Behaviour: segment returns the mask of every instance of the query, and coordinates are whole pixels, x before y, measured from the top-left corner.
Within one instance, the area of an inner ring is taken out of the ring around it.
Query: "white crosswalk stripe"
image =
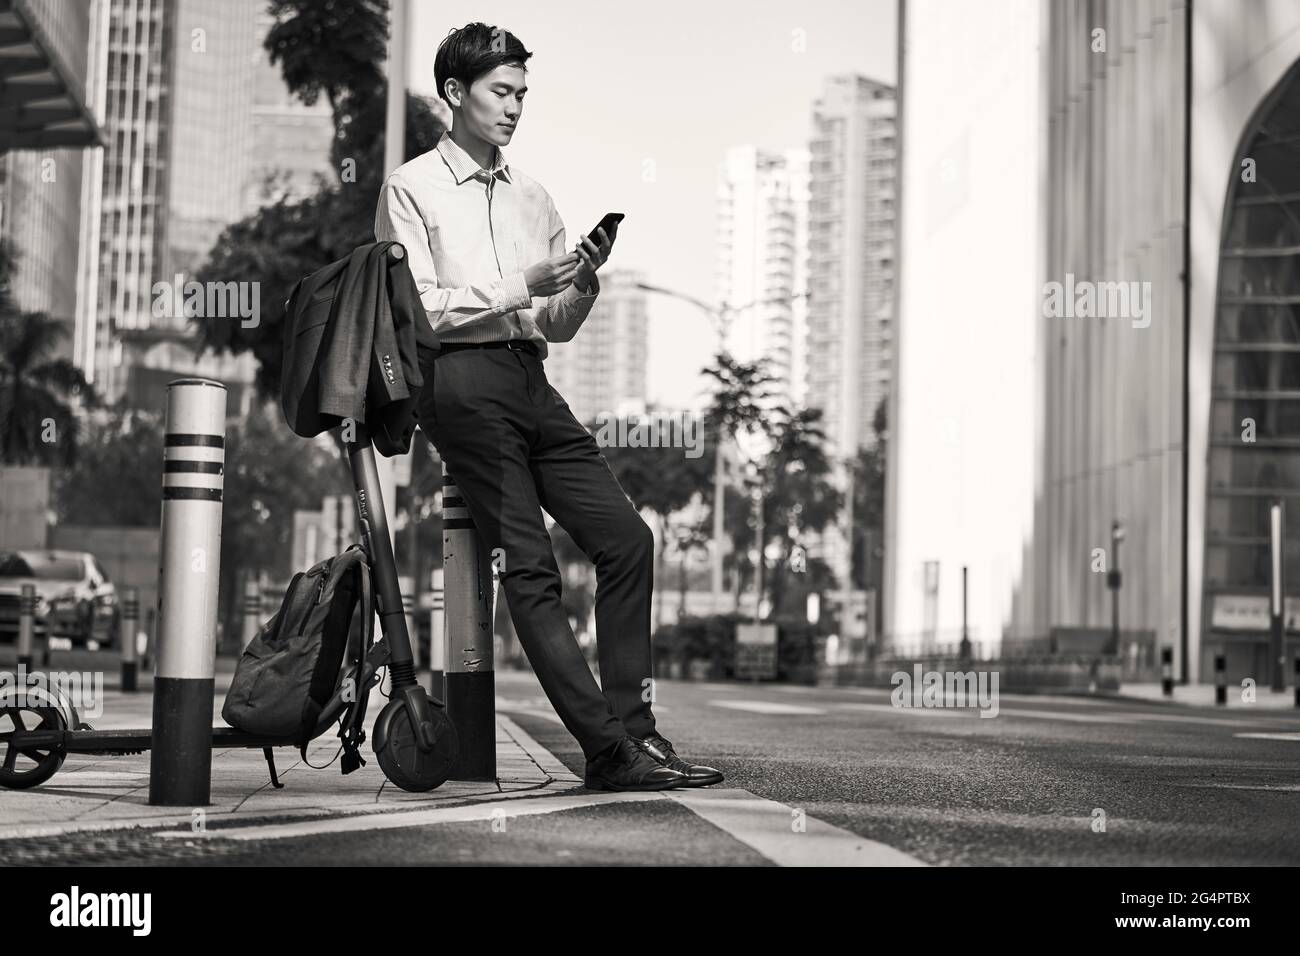
[[[756,700],[711,700],[708,704],[718,707],[763,714],[798,715],[820,715],[825,713],[825,709],[798,705]]]
[[[667,797],[691,809],[699,816],[779,865],[786,866],[925,866],[923,862],[903,852],[808,816],[795,808],[759,797],[743,789],[698,788],[663,791]]]

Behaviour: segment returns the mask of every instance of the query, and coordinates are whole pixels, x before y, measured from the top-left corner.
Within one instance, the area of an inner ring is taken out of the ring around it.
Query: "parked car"
[[[0,552],[0,640],[13,643],[17,639],[22,585],[31,584],[35,589],[34,636],[40,640],[50,637],[63,638],[92,650],[115,643],[120,620],[120,609],[115,586],[91,553],[82,551],[39,549]]]

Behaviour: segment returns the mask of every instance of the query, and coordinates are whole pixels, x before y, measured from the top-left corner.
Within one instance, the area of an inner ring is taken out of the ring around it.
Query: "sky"
[[[475,20],[507,28],[531,51],[521,123],[504,155],[548,189],[566,225],[571,245],[609,210],[627,214],[606,268],[639,268],[647,282],[714,302],[715,228],[714,208],[718,165],[729,147],[749,143],[775,151],[808,144],[812,106],[827,75],[852,71],[889,84],[895,81],[895,0],[723,0],[642,4],[566,0],[411,0],[409,64],[411,89],[435,96],[434,55],[447,32]],[[648,400],[675,407],[700,407],[710,381],[699,375],[717,345],[713,323],[701,309],[652,292],[648,296]]]

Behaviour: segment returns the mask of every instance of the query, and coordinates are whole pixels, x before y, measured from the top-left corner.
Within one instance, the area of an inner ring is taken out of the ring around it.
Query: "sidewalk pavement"
[[[1211,684],[1174,685],[1172,697],[1165,697],[1160,682],[1123,684],[1118,691],[1094,693],[1088,696],[1115,699],[1128,699],[1221,709],[1246,710],[1290,710],[1300,712],[1296,707],[1294,690],[1289,687],[1280,693],[1257,685],[1254,689],[1255,700],[1248,703],[1242,699],[1242,688],[1240,684],[1228,684],[1226,705],[1216,705],[1215,700],[1215,686]]]
[[[150,806],[149,799],[150,754],[115,756],[69,754],[60,770],[46,782],[30,790],[0,790],[0,839],[55,835],[83,831],[178,825],[193,829],[290,817],[337,816],[419,809],[563,793],[583,786],[583,782],[509,718],[498,712],[496,728],[497,780],[486,782],[448,781],[428,793],[408,793],[391,784],[380,769],[367,740],[361,749],[366,765],[344,777],[335,756],[340,747],[337,737],[325,733],[308,746],[308,761],[319,770],[307,766],[293,748],[275,748],[276,768],[284,789],[274,790],[261,749],[219,749],[213,751],[210,804],[203,808]],[[151,676],[142,676],[139,693],[120,692],[115,674],[108,672],[101,717],[80,717],[98,729],[150,728],[152,721]],[[226,727],[220,713],[234,664],[218,662],[213,727]],[[368,706],[367,723],[372,725],[382,698]]]

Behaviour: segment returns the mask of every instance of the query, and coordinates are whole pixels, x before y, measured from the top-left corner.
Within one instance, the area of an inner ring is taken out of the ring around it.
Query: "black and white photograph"
[[[1290,930],[1283,889],[1300,847],[1300,1],[1263,0],[0,0],[0,908],[16,931],[109,940],[291,940],[302,922],[326,944],[359,937],[480,939],[560,919],[734,946],[733,930],[797,932],[789,914],[862,910],[875,942],[908,943],[937,916],[1074,939],[1201,940],[1225,948]],[[624,895],[604,870],[650,870]]]

